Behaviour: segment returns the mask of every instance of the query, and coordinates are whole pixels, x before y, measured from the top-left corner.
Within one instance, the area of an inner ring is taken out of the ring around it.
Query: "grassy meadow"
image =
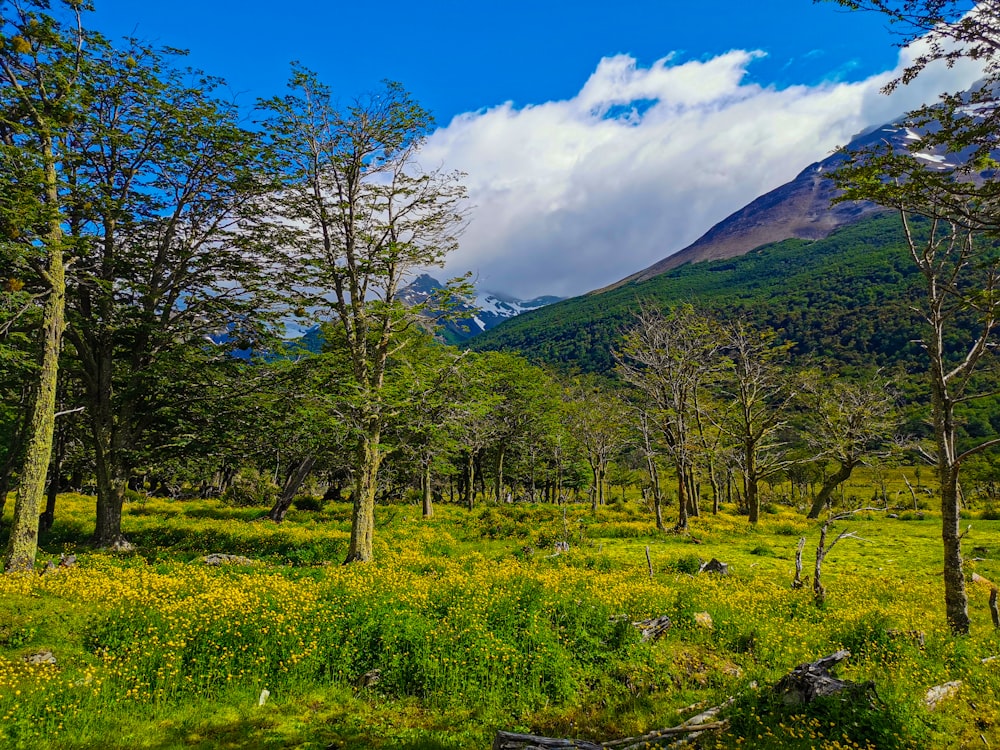
[[[34,574],[0,576],[0,748],[396,748],[403,749],[488,748],[497,728],[603,741],[673,725],[732,696],[727,732],[702,737],[700,746],[726,748],[996,747],[1000,742],[1000,658],[1000,634],[992,628],[986,585],[969,583],[972,636],[955,639],[945,630],[938,516],[931,510],[913,509],[910,495],[892,486],[898,518],[868,511],[836,525],[862,538],[840,540],[823,567],[828,600],[816,607],[809,584],[819,525],[791,506],[771,506],[756,529],[729,512],[692,519],[690,535],[656,534],[649,511],[634,497],[591,513],[587,505],[482,505],[474,511],[440,504],[426,521],[414,505],[380,507],[374,564],[341,566],[349,535],[350,506],[335,503],[320,511],[294,510],[280,527],[260,518],[263,508],[229,508],[216,501],[143,500],[128,504],[123,526],[137,552],[116,557],[87,548],[94,498],[60,495],[55,527],[42,540],[41,562],[76,553],[77,565]],[[838,675],[875,686],[866,699],[786,706],[773,699],[769,686],[797,665],[840,649],[853,652]],[[963,548],[969,571],[1000,583],[1000,521],[973,504]],[[656,643],[643,643],[631,622],[667,614],[674,626]],[[958,693],[930,711],[922,702],[928,687],[961,679]],[[253,564],[209,567],[199,558],[212,551],[247,556]],[[798,537],[806,536],[804,589],[791,588]],[[863,476],[844,490],[844,501],[868,503],[872,479]],[[728,577],[696,574],[698,561],[716,557],[731,565]],[[51,650],[57,663],[30,664],[26,657]],[[552,545],[565,538],[571,550],[556,556]],[[921,491],[918,502],[932,506],[935,498]]]

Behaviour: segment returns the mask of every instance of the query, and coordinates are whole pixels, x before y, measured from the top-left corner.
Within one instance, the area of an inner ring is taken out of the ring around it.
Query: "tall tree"
[[[5,232],[39,282],[44,300],[41,318],[40,352],[31,417],[26,423],[24,460],[15,507],[14,522],[4,560],[5,570],[27,570],[33,568],[37,547],[38,520],[53,442],[60,347],[65,326],[65,268],[66,240],[63,227],[68,214],[63,183],[60,179],[60,164],[67,158],[69,129],[74,117],[87,40],[79,19],[85,3],[68,0],[59,6],[60,18],[49,14],[50,4],[44,0],[17,0],[0,2],[0,132],[5,166],[12,165],[23,170],[28,184],[18,184],[15,202],[0,209]]]
[[[805,419],[809,422],[803,434],[816,460],[825,463],[832,461],[836,466],[833,472],[826,477],[814,498],[808,516],[812,519],[818,518],[836,488],[849,479],[855,468],[880,455],[884,456],[892,446],[894,433],[900,422],[895,402],[892,381],[877,374],[855,381],[839,378],[833,379],[814,371],[802,375],[799,381],[798,399],[805,408]]]
[[[743,478],[744,496],[748,510],[750,523],[758,523],[760,510],[760,483],[788,468],[792,463],[785,451],[781,433],[787,423],[786,407],[794,394],[788,383],[787,373],[780,363],[787,353],[788,345],[778,345],[773,331],[758,331],[738,321],[726,326],[723,334],[724,352],[728,365],[726,376],[722,379],[721,392],[725,404],[718,418],[718,426],[732,442],[736,461]]]
[[[1000,312],[1000,278],[996,242],[982,240],[978,233],[1000,228],[1000,188],[994,157],[1000,141],[1000,1],[986,0],[969,9],[966,3],[941,0],[839,0],[846,7],[882,12],[903,34],[903,47],[920,41],[920,52],[901,77],[889,83],[888,90],[910,82],[933,62],[952,64],[965,57],[983,65],[984,79],[971,91],[942,93],[939,102],[907,114],[905,123],[928,128],[906,154],[880,149],[854,155],[835,177],[849,199],[871,200],[899,211],[910,254],[924,281],[925,294],[920,309],[926,323],[921,341],[927,357],[937,468],[941,491],[946,622],[955,633],[969,632],[968,600],[961,555],[959,474],[963,461],[1000,442],[999,438],[987,438],[962,447],[958,440],[959,413],[963,407],[985,395],[974,376],[991,354]],[[948,152],[947,163],[958,166],[931,170],[915,154],[937,145]]]
[[[387,83],[382,91],[337,108],[329,91],[310,71],[296,65],[289,86],[293,93],[262,103],[268,118],[265,125],[274,151],[282,163],[283,185],[274,193],[270,211],[278,219],[279,241],[296,263],[300,290],[321,290],[310,302],[315,308],[329,310],[343,331],[355,391],[350,417],[353,439],[355,489],[351,538],[346,562],[369,561],[373,553],[374,513],[378,470],[384,456],[382,440],[387,418],[383,396],[388,359],[398,346],[406,344],[405,331],[413,324],[413,315],[394,298],[403,281],[415,268],[437,265],[458,245],[454,234],[461,220],[460,203],[465,194],[457,175],[419,169],[418,151],[433,121],[399,84]]]
[[[81,209],[70,225],[81,249],[70,288],[70,337],[78,357],[86,392],[97,483],[96,544],[107,548],[128,548],[121,526],[123,494],[135,463],[132,448],[140,442],[160,404],[151,390],[158,366],[171,366],[169,353],[184,347],[205,348],[213,335],[217,353],[252,340],[264,296],[265,263],[250,219],[258,214],[254,201],[265,192],[259,136],[242,127],[236,107],[213,96],[221,81],[176,67],[173,54],[130,40],[120,49],[105,45],[86,79],[87,106],[73,127],[74,160],[67,165],[68,179]]]
[[[461,402],[464,385],[461,375],[462,360],[470,355],[432,341],[430,334],[421,330],[414,333],[420,338],[410,348],[406,356],[392,372],[396,399],[399,404],[398,415],[393,421],[392,428],[399,450],[419,466],[422,514],[425,519],[433,516],[432,487],[432,470],[448,452],[455,450],[459,433],[458,420],[462,415]]]
[[[655,408],[655,421],[664,446],[677,474],[678,502],[678,530],[687,528],[690,503],[690,482],[697,442],[696,393],[703,387],[717,363],[718,337],[707,316],[684,304],[665,314],[645,306],[639,313],[635,325],[625,334],[621,351],[615,354],[619,368],[626,380],[637,388]]]
[[[578,379],[570,388],[569,423],[575,440],[582,448],[592,472],[592,510],[596,512],[597,508],[605,503],[604,490],[607,481],[608,468],[611,460],[621,452],[628,440],[626,417],[627,411],[625,403],[613,394],[600,388],[595,382]]]

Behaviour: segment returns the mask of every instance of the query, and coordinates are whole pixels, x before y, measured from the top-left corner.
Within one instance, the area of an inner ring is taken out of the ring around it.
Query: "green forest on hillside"
[[[608,373],[614,367],[613,349],[643,302],[666,306],[691,303],[722,320],[743,319],[778,332],[781,339],[792,344],[794,356],[811,355],[849,367],[862,365],[920,367],[918,348],[912,341],[921,321],[913,306],[923,282],[906,248],[898,217],[884,214],[847,227],[820,241],[789,240],[762,247],[733,259],[685,265],[644,282],[632,283],[608,291],[578,297],[518,316],[475,338],[468,345],[475,350],[504,349],[519,351],[535,360],[588,372]]]

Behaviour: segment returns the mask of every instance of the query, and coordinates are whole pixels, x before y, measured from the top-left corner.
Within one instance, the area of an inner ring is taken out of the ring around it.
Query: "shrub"
[[[272,504],[278,496],[279,488],[270,478],[263,475],[255,469],[244,469],[239,472],[223,494],[221,499],[224,504],[234,507],[266,506]]]
[[[979,518],[982,520],[995,521],[1000,520],[1000,509],[991,504],[984,508],[979,514]]]
[[[146,496],[139,492],[128,487],[124,492],[124,500],[128,503],[144,503],[146,500]]]
[[[293,505],[297,510],[309,512],[317,512],[323,510],[323,502],[322,498],[311,495],[298,495],[293,500]]]
[[[693,575],[699,572],[701,565],[701,559],[695,555],[685,555],[668,562],[665,567],[673,572]]]

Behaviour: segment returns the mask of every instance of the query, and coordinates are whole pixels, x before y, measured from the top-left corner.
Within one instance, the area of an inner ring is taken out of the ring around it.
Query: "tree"
[[[45,299],[40,322],[40,352],[31,417],[26,423],[24,460],[15,506],[14,521],[3,567],[7,570],[31,570],[37,550],[38,518],[52,449],[60,351],[65,324],[65,255],[67,250],[64,230],[67,208],[58,166],[67,158],[69,127],[72,123],[87,41],[79,20],[85,4],[67,0],[61,7],[67,17],[65,21],[48,14],[49,3],[42,0],[0,2],[0,132],[4,167],[15,166],[28,180],[14,192],[14,200],[2,208],[5,239],[12,240],[19,256],[37,277]]]
[[[577,380],[571,388],[569,420],[574,438],[583,449],[593,477],[592,510],[596,512],[598,506],[605,504],[604,489],[607,482],[608,468],[611,461],[626,445],[628,438],[625,419],[627,412],[624,402],[620,399],[596,385],[594,381]]]
[[[986,0],[967,13],[964,3],[927,0],[844,2],[847,7],[877,11],[887,16],[904,33],[903,47],[923,38],[924,50],[898,80],[889,83],[888,90],[911,81],[933,62],[969,58],[984,64],[984,78],[973,91],[944,93],[938,102],[906,115],[907,124],[929,126],[906,154],[880,149],[852,155],[834,177],[849,199],[867,199],[899,211],[910,254],[924,281],[925,295],[919,307],[925,324],[921,342],[927,358],[937,470],[941,492],[946,621],[955,634],[969,632],[968,602],[961,555],[959,474],[963,461],[999,443],[999,438],[986,438],[961,447],[958,440],[959,411],[970,403],[989,394],[980,389],[974,375],[992,352],[1000,308],[1000,280],[996,242],[983,241],[978,232],[1000,228],[999,185],[993,159],[1000,122],[998,95],[1000,79],[1000,1]],[[935,145],[945,148],[951,168],[930,170],[912,154]]]
[[[738,321],[726,326],[723,333],[724,351],[728,361],[727,373],[722,382],[721,392],[726,405],[718,419],[718,426],[733,443],[737,464],[743,477],[744,495],[751,523],[758,523],[760,510],[759,483],[785,470],[792,462],[786,456],[781,433],[787,423],[785,409],[794,394],[788,387],[786,372],[779,362],[787,353],[788,345],[778,345],[773,331],[757,331]]]
[[[295,268],[297,288],[307,297],[314,310],[330,312],[343,333],[355,395],[350,406],[355,481],[351,539],[346,562],[371,560],[376,482],[384,451],[381,442],[388,418],[383,394],[389,357],[406,342],[405,331],[414,324],[415,311],[405,309],[395,296],[405,278],[416,268],[437,265],[458,245],[454,234],[461,220],[460,204],[465,194],[457,175],[419,169],[418,150],[433,121],[399,84],[388,82],[380,93],[356,100],[342,109],[335,106],[328,89],[308,70],[295,65],[289,85],[293,93],[262,103],[271,146],[281,165],[282,184],[272,197],[268,213],[276,218],[274,240],[288,252],[289,264]]]
[[[806,442],[813,451],[815,459],[823,462],[834,461],[837,467],[824,481],[814,499],[808,515],[810,519],[818,518],[836,488],[849,479],[854,469],[871,457],[890,447],[893,434],[899,423],[891,381],[877,374],[859,381],[852,381],[840,378],[832,381],[813,371],[800,378],[799,399],[804,406],[808,427],[804,430]]]
[[[161,366],[173,367],[177,350],[214,348],[213,355],[225,358],[232,347],[252,347],[261,311],[267,309],[265,279],[270,270],[250,220],[259,214],[256,200],[267,191],[260,136],[242,127],[236,107],[213,96],[221,81],[174,67],[172,54],[130,40],[121,50],[105,44],[93,60],[85,82],[86,108],[78,115],[72,131],[73,158],[64,168],[78,208],[70,223],[78,254],[69,290],[70,324],[68,335],[76,352],[86,393],[97,484],[95,543],[108,548],[129,548],[120,528],[124,492],[136,461],[133,452],[163,404],[152,387]]]
[[[689,305],[676,308],[665,314],[647,307],[641,308],[634,326],[625,333],[621,350],[615,354],[619,369],[625,379],[639,390],[655,409],[655,423],[677,475],[678,499],[678,514],[677,529],[686,529],[691,500],[690,492],[697,438],[696,395],[717,365],[718,337],[707,317]]]
[[[502,352],[481,355],[491,372],[488,382],[491,394],[495,399],[488,413],[493,426],[491,443],[489,447],[492,460],[495,500],[500,503],[505,489],[505,461],[510,453],[528,458],[528,484],[533,500],[536,487],[536,474],[540,455],[548,452],[549,440],[559,432],[561,403],[558,386],[545,370],[531,364],[520,355]]]
[[[469,356],[468,352],[463,353],[433,341],[429,333],[419,329],[414,334],[419,338],[406,351],[407,356],[392,369],[393,397],[399,405],[396,418],[392,421],[391,428],[400,451],[413,459],[419,467],[422,514],[425,519],[433,516],[432,488],[432,469],[449,452],[455,449],[459,432],[458,421],[464,412],[461,407],[462,393],[465,385],[461,376],[462,360]]]

